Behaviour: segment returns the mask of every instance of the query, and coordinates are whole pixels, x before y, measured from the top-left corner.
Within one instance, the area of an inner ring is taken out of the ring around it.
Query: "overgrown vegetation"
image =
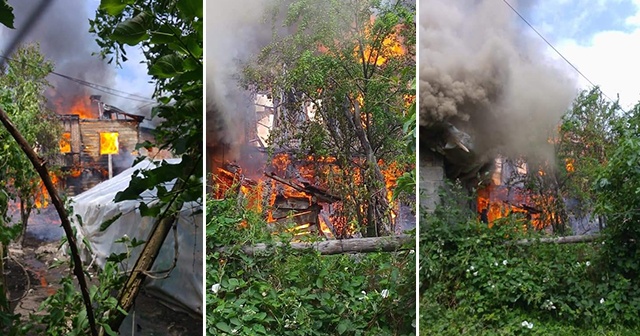
[[[640,105],[627,112],[621,111],[616,104],[605,101],[597,88],[582,93],[564,118],[556,146],[558,166],[555,170],[557,193],[561,202],[578,201],[581,207],[573,207],[603,225],[600,239],[595,242],[563,245],[536,243],[525,245],[515,243],[520,239],[536,239],[549,233],[533,230],[524,217],[510,216],[497,220],[491,228],[479,221],[476,214],[464,210],[466,192],[457,192],[453,186],[434,215],[425,216],[421,222],[420,257],[420,320],[421,334],[517,335],[521,334],[552,335],[636,335],[640,330],[640,320],[636,312],[640,309],[640,283],[636,280],[640,270],[638,262],[638,228],[640,196],[640,143],[638,139],[640,124]],[[560,233],[570,233],[566,226]]]
[[[325,256],[314,250],[304,251],[292,251],[286,243],[263,253],[248,255],[241,250],[242,245],[261,243],[273,245],[277,242],[290,242],[292,235],[271,233],[265,221],[258,214],[246,209],[242,201],[234,195],[228,195],[225,199],[207,201],[208,221],[206,231],[207,250],[206,273],[207,335],[415,335],[415,255],[412,250],[404,252]]]
[[[404,151],[403,123],[410,114],[409,108],[415,97],[415,41],[415,8],[403,1],[386,2],[362,0],[348,2],[334,1],[279,1],[271,7],[274,29],[272,42],[245,68],[244,83],[263,92],[269,92],[280,111],[276,116],[278,127],[271,135],[272,147],[286,150],[291,149],[291,143],[300,143],[295,153],[302,157],[312,156],[317,159],[328,157],[335,159],[336,170],[318,171],[316,175],[328,184],[332,192],[343,199],[343,216],[353,222],[356,229],[366,236],[383,236],[393,232],[389,201],[386,197],[388,189],[382,171],[385,165],[397,165],[401,171],[409,171],[415,163],[415,157]],[[309,109],[313,110],[313,118],[305,114]]]
[[[45,78],[53,69],[53,64],[42,55],[37,45],[27,45],[17,50],[12,60],[8,61],[0,80],[0,105],[11,118],[13,123],[21,132],[23,136],[31,146],[37,150],[39,156],[49,162],[49,168],[52,173],[56,171],[55,158],[59,151],[59,143],[62,131],[61,126],[54,112],[45,108],[46,100],[44,94],[45,90],[49,88],[49,83]],[[44,197],[40,177],[18,144],[4,128],[0,128],[0,189],[4,190],[15,201],[19,204],[20,212],[20,225],[22,229],[17,239],[20,244],[24,238],[30,215],[36,206],[36,202],[44,203]]]

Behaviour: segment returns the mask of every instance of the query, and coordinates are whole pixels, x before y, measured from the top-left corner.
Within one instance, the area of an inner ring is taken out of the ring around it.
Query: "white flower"
[[[587,267],[590,266],[591,262],[590,264],[590,261],[586,261],[586,263],[585,263]]]
[[[475,269],[473,265],[471,267],[470,265],[470,270],[474,270]]]
[[[215,295],[216,294],[219,292],[220,288],[221,287],[219,283],[215,283],[217,284],[212,285],[211,289]]]
[[[491,285],[491,288],[494,289],[495,287],[495,285]]]
[[[525,320],[521,324],[522,327],[525,327],[529,329],[532,329],[534,325],[533,324],[532,322],[529,322]]]
[[[388,289],[383,289],[380,294],[382,294],[380,295],[384,298],[387,298],[389,296],[389,292]]]
[[[604,298],[601,298],[600,300],[600,304],[604,304],[605,301]]]
[[[503,260],[502,264],[506,266],[508,263],[506,259],[504,260]]]
[[[415,250],[411,249],[409,252],[409,254],[414,254],[415,252]]]
[[[494,262],[494,266],[498,266],[498,262]]]
[[[477,271],[472,274],[475,276],[479,275],[478,274],[478,271]]]
[[[267,296],[267,293],[266,292],[262,292],[262,296],[265,297]]]
[[[231,332],[232,334],[236,334],[238,330],[236,329],[232,329]]]

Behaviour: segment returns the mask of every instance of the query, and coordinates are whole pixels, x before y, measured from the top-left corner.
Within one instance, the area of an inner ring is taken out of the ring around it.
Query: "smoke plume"
[[[95,36],[89,33],[89,18],[93,18],[97,2],[84,0],[57,0],[52,2],[35,23],[26,22],[28,17],[40,1],[32,0],[25,1],[9,0],[10,5],[14,8],[15,20],[15,30],[2,29],[1,34],[5,48],[16,33],[31,23],[31,32],[20,43],[38,43],[46,59],[51,60],[54,64],[54,71],[68,76],[104,86],[126,90],[116,79],[116,70],[114,64],[109,64],[98,56],[92,54],[101,51],[95,41]],[[46,93],[50,104],[50,108],[61,114],[69,113],[75,103],[81,100],[89,108],[89,95],[102,95],[104,102],[134,113],[140,102],[122,99],[54,75],[49,75],[48,80],[54,87]]]
[[[207,80],[207,147],[224,146],[232,150],[244,142],[244,125],[251,116],[255,114],[254,106],[249,93],[240,86],[239,79],[242,69],[242,64],[254,56],[270,41],[271,33],[271,25],[264,22],[265,12],[269,1],[256,2],[249,0],[234,1],[226,0],[213,3],[207,7],[206,44]]]
[[[419,120],[421,128],[427,131],[443,122],[449,122],[464,130],[472,136],[476,148],[480,151],[498,150],[506,154],[540,154],[540,148],[547,144],[548,137],[570,104],[575,93],[573,80],[569,78],[563,64],[551,60],[544,51],[546,47],[504,2],[491,0],[465,1],[429,0],[421,3],[419,17],[419,69],[420,111]],[[512,5],[521,11],[528,9],[511,0]]]

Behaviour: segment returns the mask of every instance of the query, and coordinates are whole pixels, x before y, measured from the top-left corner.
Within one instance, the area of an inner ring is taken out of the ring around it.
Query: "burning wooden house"
[[[344,188],[346,184],[360,185],[362,176],[359,168],[353,167],[349,168],[354,175],[352,181],[341,180],[345,176],[343,167],[332,157],[325,157],[296,155],[300,140],[278,128],[278,113],[283,113],[272,100],[263,95],[256,95],[255,100],[255,108],[248,112],[253,115],[245,118],[254,124],[244,125],[242,145],[232,146],[221,141],[211,141],[220,137],[208,137],[207,152],[210,171],[214,179],[213,184],[217,188],[212,190],[214,198],[221,198],[230,191],[246,202],[248,208],[264,215],[267,221],[278,231],[286,230],[297,235],[315,234],[329,239],[354,237],[360,234],[354,223],[359,221],[353,218],[347,219],[343,210],[344,199],[336,195],[335,188]],[[392,205],[390,218],[395,226],[397,217],[407,221],[407,226],[397,226],[400,232],[415,224],[415,216],[401,216],[400,204],[392,200],[392,188],[403,171],[399,166],[378,162],[382,168],[388,193],[386,198]],[[267,139],[274,133],[287,138],[279,148],[266,149]],[[295,112],[297,120],[311,118],[315,112],[311,106],[306,106],[301,110]],[[359,167],[364,166],[361,158],[355,157],[351,159]],[[410,212],[409,206],[404,206],[401,211]],[[327,179],[332,180],[333,185],[328,185]]]
[[[69,112],[60,116],[64,131],[60,145],[61,159],[59,163],[65,173],[64,185],[69,195],[76,195],[113,176],[130,167],[133,161],[135,154],[136,145],[140,142],[140,124],[143,120],[142,116],[127,113],[113,106],[107,105],[100,100],[100,96],[91,96],[89,100],[77,102]]]

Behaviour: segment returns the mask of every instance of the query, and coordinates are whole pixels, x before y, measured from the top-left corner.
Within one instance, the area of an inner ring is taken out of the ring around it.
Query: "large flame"
[[[70,109],[66,114],[78,115],[82,119],[98,119],[97,112],[93,109],[89,100],[85,96],[84,98],[80,98],[75,101]]]
[[[100,132],[100,155],[107,154],[119,154],[118,133],[116,132]]]
[[[220,199],[230,191],[237,193],[245,199],[247,208],[264,215],[267,222],[276,223],[285,220],[295,220],[297,225],[289,231],[298,236],[301,230],[307,232],[311,226],[312,222],[299,222],[313,213],[305,208],[317,206],[317,199],[310,193],[301,191],[304,187],[304,183],[330,192],[330,186],[321,181],[330,177],[334,186],[343,186],[348,183],[342,180],[349,176],[351,185],[362,186],[362,172],[357,168],[353,168],[348,175],[336,164],[337,160],[333,157],[319,157],[309,156],[303,159],[294,160],[287,154],[281,153],[274,156],[269,165],[273,171],[273,175],[289,181],[294,185],[298,185],[298,189],[263,176],[250,179],[243,175],[243,170],[234,164],[226,167],[227,169],[221,167],[216,170],[216,187],[214,191],[214,197]],[[330,205],[332,212],[318,215],[316,220],[317,228],[328,237],[333,237],[329,224],[340,235],[352,233],[360,229],[351,224],[342,214],[342,205],[340,201]],[[404,171],[398,163],[385,163],[381,159],[378,163],[383,173],[387,190],[386,197],[392,206],[392,220],[395,220],[398,205],[392,198],[392,191],[396,184],[397,178],[402,175]],[[304,208],[285,215],[276,208],[291,203]],[[352,193],[357,194],[362,191],[356,187]],[[346,200],[353,200],[353,195],[347,195]],[[362,160],[356,160],[363,167]],[[326,210],[329,205],[320,206]],[[238,189],[231,190],[234,186]]]
[[[371,31],[375,19],[372,15],[369,27],[365,27],[365,35],[369,41],[364,45],[364,49],[362,53],[360,51],[360,45],[355,47],[354,54],[359,60],[361,62],[373,64],[380,66],[386,63],[390,58],[404,55],[406,51],[403,45],[402,37],[398,34],[403,25],[397,25],[391,34],[385,37],[378,47],[373,45],[377,42]]]

